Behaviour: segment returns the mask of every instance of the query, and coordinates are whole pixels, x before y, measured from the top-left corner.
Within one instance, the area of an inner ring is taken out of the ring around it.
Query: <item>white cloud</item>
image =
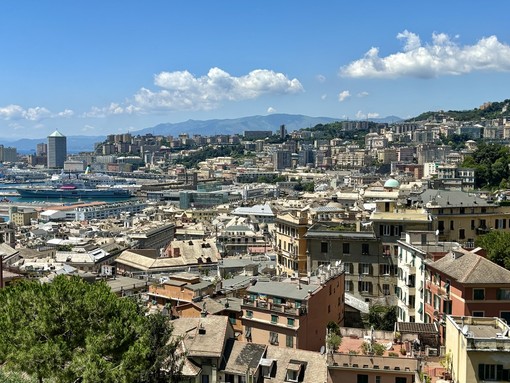
[[[102,108],[96,107],[92,107],[90,111],[83,114],[83,117],[105,117],[109,115],[117,115],[125,113],[131,114],[132,106],[124,107],[117,103],[111,103],[110,105]]]
[[[235,77],[219,68],[211,68],[206,76],[196,77],[187,71],[162,72],[154,76],[154,84],[162,89],[155,91],[145,88],[140,89],[134,97],[134,104],[140,111],[155,110],[207,110],[215,108],[223,101],[237,101],[257,98],[264,94],[285,94],[302,92],[303,88],[298,79],[289,79],[286,75],[269,70],[259,69],[252,71],[245,76]]]
[[[0,107],[0,115],[3,119],[8,120],[22,119],[23,117],[24,110],[21,106],[17,105],[12,105],[13,104],[4,107]]]
[[[324,75],[320,74],[316,76],[317,81],[321,83],[324,83],[326,81],[326,77]]]
[[[19,105],[11,104],[0,108],[0,119],[9,120],[18,120],[39,121],[47,118],[51,118],[70,117],[75,113],[71,110],[66,108],[63,112],[52,114],[47,108],[38,106],[26,109]]]
[[[342,102],[351,96],[349,91],[347,90],[343,90],[345,91],[340,92],[338,96],[339,103],[340,102]]]
[[[38,121],[42,119],[50,116],[51,114],[49,110],[43,107],[36,107],[34,108],[28,108],[24,113],[24,118],[31,121]]]
[[[369,95],[369,93],[365,91],[361,91],[363,92],[359,92],[357,95],[357,97],[361,98],[365,97]]]
[[[321,94],[321,100],[326,100],[327,98],[327,94],[323,94],[322,96]]]
[[[365,114],[365,113],[360,110],[355,114],[356,118],[361,120],[364,119],[378,118],[380,115],[379,113],[371,112]]]
[[[397,35],[397,38],[404,41],[403,52],[399,52],[383,57],[379,57],[379,48],[371,48],[364,57],[340,68],[340,76],[359,78],[365,77],[378,78],[416,77],[421,78],[432,78],[444,75],[458,75],[470,73],[476,71],[510,71],[510,45],[499,42],[496,36],[484,37],[475,44],[462,46],[451,39],[447,34],[439,33],[434,33],[430,44],[423,45],[418,35],[406,30]]]
[[[267,113],[270,114],[276,113],[276,109],[272,107],[270,107],[267,109]]]
[[[74,115],[74,111],[69,109],[65,109],[65,110],[56,114],[57,117],[68,118],[73,116]]]

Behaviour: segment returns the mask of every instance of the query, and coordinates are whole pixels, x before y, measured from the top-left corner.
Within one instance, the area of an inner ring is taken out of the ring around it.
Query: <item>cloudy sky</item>
[[[199,1],[69,0],[31,1],[0,1],[0,131],[4,138],[41,138],[58,129],[66,135],[101,135],[138,130],[161,123],[284,113],[351,119],[394,115],[403,118],[413,117],[425,111],[473,109],[488,101],[501,101],[510,97],[510,29],[508,25],[510,2],[503,0],[489,2],[441,1],[303,1]]]

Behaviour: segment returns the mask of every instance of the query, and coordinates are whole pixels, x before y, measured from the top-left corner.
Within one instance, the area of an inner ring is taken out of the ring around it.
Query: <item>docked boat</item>
[[[107,188],[80,188],[73,185],[63,185],[59,187],[35,188],[15,188],[21,198],[55,199],[97,199],[120,198],[129,198],[132,196],[132,192],[127,189],[115,187]]]

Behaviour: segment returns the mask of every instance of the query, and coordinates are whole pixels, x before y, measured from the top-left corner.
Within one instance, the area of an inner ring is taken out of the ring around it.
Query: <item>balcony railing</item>
[[[298,308],[288,304],[279,304],[271,302],[268,302],[264,300],[252,300],[248,298],[243,298],[243,305],[249,307],[256,308],[273,312],[286,314],[291,315],[299,316],[306,315],[307,311],[307,307],[303,305]]]

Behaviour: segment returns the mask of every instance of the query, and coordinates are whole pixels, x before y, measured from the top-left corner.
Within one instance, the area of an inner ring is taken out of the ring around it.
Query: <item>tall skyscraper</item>
[[[48,136],[48,168],[63,168],[67,155],[67,150],[66,137],[57,130]]]

